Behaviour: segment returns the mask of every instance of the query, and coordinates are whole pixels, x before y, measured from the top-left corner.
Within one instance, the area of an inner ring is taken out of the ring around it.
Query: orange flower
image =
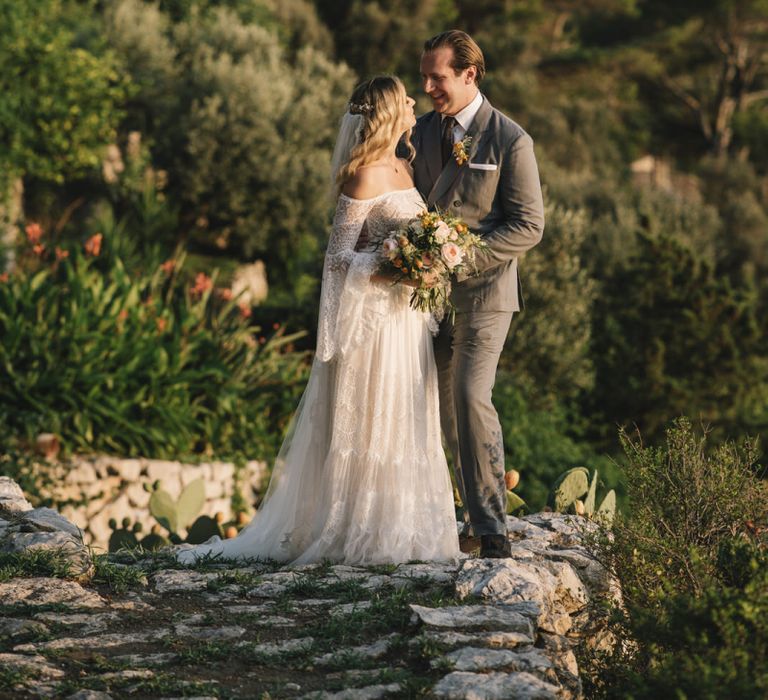
[[[89,256],[97,257],[100,253],[103,236],[101,233],[96,233],[88,239],[84,245],[85,251]]]
[[[195,278],[195,283],[191,289],[191,293],[196,296],[200,296],[212,289],[213,283],[211,278],[201,271]]]
[[[128,310],[126,309],[122,309],[118,314],[118,321],[123,322],[128,318]]]
[[[69,251],[62,249],[57,246],[55,250],[56,261],[60,261],[69,257]]]
[[[165,330],[167,326],[167,321],[165,318],[159,317],[156,319],[156,323],[157,329],[159,333],[163,333]]]
[[[34,245],[38,244],[42,236],[43,232],[42,227],[38,223],[34,222],[27,225],[25,229],[26,235],[28,240],[30,244]]]
[[[233,297],[233,293],[231,289],[227,288],[221,288],[216,290],[218,296],[224,301],[231,301]]]
[[[173,271],[175,267],[176,262],[174,259],[170,259],[161,264],[161,268],[165,274],[170,275]]]
[[[247,303],[243,302],[238,305],[238,307],[242,318],[247,319],[252,316],[252,309]]]
[[[33,246],[33,250],[34,254],[38,256],[42,256],[44,254],[45,250],[45,246],[42,244],[37,244]]]
[[[4,283],[8,282],[9,278],[9,273],[7,272],[3,272],[5,273],[0,274],[0,283]]]

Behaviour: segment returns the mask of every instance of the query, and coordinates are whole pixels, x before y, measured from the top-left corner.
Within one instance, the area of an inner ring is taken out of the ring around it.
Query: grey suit
[[[489,247],[477,256],[478,275],[456,280],[451,297],[457,311],[454,322],[444,321],[434,347],[440,380],[441,423],[456,466],[457,482],[475,534],[505,534],[504,454],[501,429],[491,398],[497,365],[514,312],[520,309],[517,257],[540,242],[544,226],[542,195],[532,139],[520,126],[497,110],[485,98],[466,134],[472,138],[469,148],[470,161],[460,166],[452,158],[441,168],[440,115],[432,111],[418,119],[411,138],[417,154],[413,164],[415,185],[431,207],[454,212],[485,240]]]

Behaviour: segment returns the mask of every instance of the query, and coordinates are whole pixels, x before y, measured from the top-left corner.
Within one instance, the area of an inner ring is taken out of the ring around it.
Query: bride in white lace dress
[[[352,564],[398,563],[413,560],[453,560],[460,554],[450,478],[441,442],[436,365],[433,356],[430,316],[409,309],[410,288],[377,272],[381,259],[376,243],[425,208],[424,202],[413,185],[409,163],[394,156],[397,142],[414,125],[413,102],[397,78],[381,75],[356,87],[342,123],[334,155],[333,171],[338,201],[324,266],[316,353],[309,381],[275,465],[266,498],[251,523],[235,539],[214,541],[177,551],[177,557],[185,563],[210,554],[232,559],[261,558],[304,564],[325,559]]]

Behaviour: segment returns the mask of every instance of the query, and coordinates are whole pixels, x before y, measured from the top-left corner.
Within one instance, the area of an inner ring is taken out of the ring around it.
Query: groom
[[[424,89],[435,109],[418,119],[411,138],[417,154],[413,163],[415,184],[432,209],[451,210],[489,245],[476,256],[478,275],[455,280],[451,297],[457,311],[454,321],[444,320],[434,347],[439,373],[442,428],[456,464],[456,478],[474,536],[480,536],[480,557],[505,557],[510,555],[505,516],[504,453],[501,428],[491,397],[497,365],[514,311],[520,310],[517,258],[541,240],[544,224],[542,195],[532,139],[520,126],[492,106],[477,88],[485,73],[484,57],[478,45],[466,33],[452,29],[426,41],[420,67]]]

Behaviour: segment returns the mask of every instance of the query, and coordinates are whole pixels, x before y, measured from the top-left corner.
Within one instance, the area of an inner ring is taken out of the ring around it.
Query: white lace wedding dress
[[[309,381],[275,465],[269,488],[261,509],[237,537],[178,550],[176,556],[185,563],[210,554],[233,559],[248,558],[273,559],[302,565],[325,559],[352,564],[398,563],[413,560],[453,560],[459,556],[457,530],[450,477],[441,443],[436,365],[433,357],[430,316],[409,309],[410,287],[369,281],[382,260],[374,245],[425,207],[415,187],[360,201],[340,195],[324,265],[316,354]],[[353,250],[364,225],[369,243],[361,253]]]

